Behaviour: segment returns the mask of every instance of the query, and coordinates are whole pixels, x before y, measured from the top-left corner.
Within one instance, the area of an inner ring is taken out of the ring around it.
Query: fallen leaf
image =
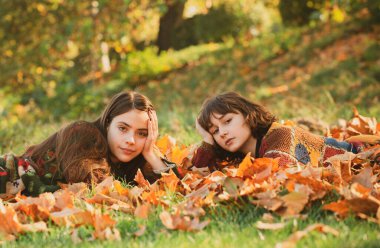
[[[259,229],[264,230],[276,230],[283,229],[285,227],[286,223],[267,223],[259,221],[256,223],[256,227]]]
[[[295,232],[285,241],[281,243],[277,243],[275,247],[278,248],[287,248],[296,247],[296,243],[310,232],[316,230],[322,233],[329,233],[335,236],[336,236],[340,235],[338,231],[326,225],[318,223],[309,226],[303,230]]]
[[[150,205],[138,205],[140,206],[136,207],[134,214],[135,216],[140,218],[143,219],[147,219],[149,215],[150,209]]]

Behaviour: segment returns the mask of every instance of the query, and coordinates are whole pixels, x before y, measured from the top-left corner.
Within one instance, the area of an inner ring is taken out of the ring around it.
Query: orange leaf
[[[178,165],[182,164],[183,159],[187,157],[189,154],[189,150],[186,148],[182,148],[182,149],[177,146],[174,146],[171,150],[168,156],[170,160]]]
[[[150,187],[150,183],[145,179],[140,169],[139,168],[134,179],[134,181],[136,181],[140,187],[144,187],[148,188]]]
[[[170,149],[175,145],[175,139],[169,136],[170,135],[166,135],[160,139],[156,141],[156,145],[159,149],[161,153],[166,154],[169,150]]]
[[[333,236],[338,236],[339,232],[336,230],[326,225],[318,223],[309,226],[303,230],[295,232],[285,241],[281,243],[276,244],[276,247],[295,247],[297,242],[305,236],[310,232],[314,230],[318,231],[322,233],[329,233],[335,235]]]
[[[134,214],[135,216],[143,219],[147,219],[149,215],[150,209],[150,205],[148,204],[144,205],[141,205],[137,207],[136,208]]]
[[[349,212],[349,208],[348,204],[346,200],[341,200],[343,201],[334,202],[324,205],[322,209],[326,210],[330,210],[330,211],[334,212],[341,217],[346,218]]]
[[[55,208],[57,208],[61,210],[67,208],[73,208],[74,206],[73,198],[71,193],[67,190],[60,190],[54,193],[54,194],[56,201]]]
[[[177,176],[176,176],[172,170],[171,169],[169,173],[162,173],[162,177],[161,177],[160,181],[164,182],[164,184],[168,190],[174,192],[176,190],[177,186],[180,181]]]
[[[287,206],[285,210],[280,212],[279,214],[283,216],[290,216],[299,214],[304,208],[309,199],[308,195],[304,193],[294,191],[280,198],[284,201],[284,205]]]
[[[259,229],[264,230],[276,230],[283,229],[285,227],[286,223],[266,223],[259,221],[256,223],[256,227]]]
[[[145,225],[141,225],[140,227],[139,225],[139,230],[135,232],[134,233],[135,236],[138,237],[142,236],[145,232],[146,231],[146,227]]]
[[[21,224],[18,219],[18,217],[15,211],[12,207],[8,206],[4,206],[1,200],[0,201],[0,236],[5,236],[6,239],[13,239],[13,235],[17,236],[19,233],[28,232],[43,231],[47,231],[47,227],[45,222],[39,222],[31,224]]]
[[[91,225],[93,224],[93,220],[92,213],[88,211],[84,211],[79,209],[74,208],[72,209],[66,209],[59,212],[55,212],[50,215],[52,220],[55,224],[59,226],[74,227],[84,225]]]
[[[239,165],[238,170],[236,175],[239,177],[252,176],[254,175],[254,172],[252,166],[253,165],[251,157],[251,153],[249,152],[245,157],[241,163]]]
[[[114,186],[119,195],[126,196],[130,195],[129,194],[129,192],[128,188],[124,188],[119,181],[114,181]]]

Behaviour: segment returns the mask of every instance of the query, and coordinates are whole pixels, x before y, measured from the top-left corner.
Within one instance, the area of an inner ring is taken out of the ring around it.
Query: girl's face
[[[225,150],[231,152],[240,152],[247,153],[252,150],[253,145],[255,144],[256,140],[251,134],[251,130],[246,120],[242,114],[239,112],[237,113],[228,113],[224,115],[215,113],[212,114],[210,120],[212,124],[208,131],[210,132],[216,142],[220,146]]]
[[[134,109],[122,114],[114,117],[107,129],[107,137],[108,145],[110,149],[111,153],[111,158],[112,162],[129,162],[140,154],[141,154],[144,148],[145,142],[148,135],[148,121],[149,117],[147,112]]]

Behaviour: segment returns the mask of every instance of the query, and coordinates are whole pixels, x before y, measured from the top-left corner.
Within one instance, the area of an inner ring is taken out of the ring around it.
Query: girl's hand
[[[209,144],[214,145],[214,140],[211,134],[202,127],[199,123],[198,118],[196,120],[196,129],[198,133],[202,136],[204,142],[208,143]]]
[[[155,144],[158,137],[158,124],[156,112],[153,110],[149,110],[148,113],[149,118],[148,123],[148,136],[145,142],[144,148],[142,152],[143,155],[145,159],[153,168],[154,169],[161,169],[166,167],[166,165],[162,162],[160,157],[155,151]]]

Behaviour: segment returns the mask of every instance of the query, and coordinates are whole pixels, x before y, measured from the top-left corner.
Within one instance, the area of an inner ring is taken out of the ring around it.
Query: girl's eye
[[[212,133],[210,134],[215,135],[218,133],[219,129],[214,129],[216,130],[212,131]]]
[[[126,131],[126,128],[124,126],[120,126],[118,127],[119,131],[124,132]]]
[[[147,137],[148,135],[148,133],[146,132],[138,132],[138,135],[141,137]]]
[[[231,122],[232,118],[228,119],[224,122],[227,124]]]

